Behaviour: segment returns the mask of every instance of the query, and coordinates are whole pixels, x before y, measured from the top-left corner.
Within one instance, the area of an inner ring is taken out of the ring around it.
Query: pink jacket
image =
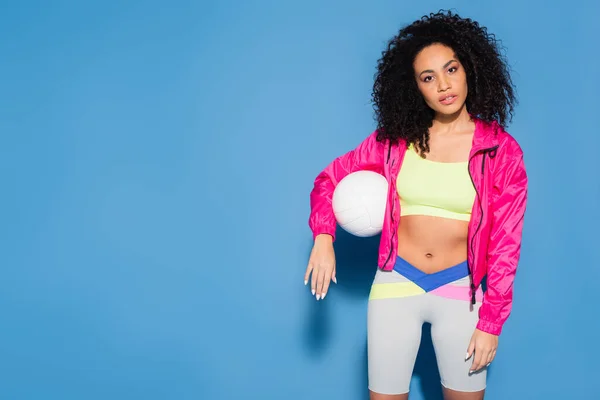
[[[520,253],[523,222],[527,199],[528,181],[523,159],[523,153],[517,141],[495,122],[489,124],[475,118],[476,127],[469,159],[469,170],[477,194],[468,228],[468,263],[471,275],[471,301],[474,302],[474,293],[487,274],[487,288],[479,313],[478,329],[499,336],[503,325],[511,312],[513,295],[513,284]],[[394,145],[376,141],[376,130],[354,149],[335,159],[316,178],[310,196],[311,211],[309,221],[313,237],[325,233],[335,237],[337,223],[332,210],[332,194],[337,183],[347,175],[357,170],[372,170],[385,176],[390,186],[379,248],[378,265],[381,270],[392,271],[396,260],[398,243],[397,232],[400,219],[400,205],[396,187],[396,181],[406,149],[405,142]]]

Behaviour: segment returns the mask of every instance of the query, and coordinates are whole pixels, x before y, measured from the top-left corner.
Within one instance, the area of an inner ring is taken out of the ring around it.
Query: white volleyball
[[[334,214],[339,225],[350,234],[360,237],[368,237],[378,235],[382,230],[387,201],[388,183],[384,176],[373,171],[364,170],[351,173],[338,182],[333,194],[332,203]]]

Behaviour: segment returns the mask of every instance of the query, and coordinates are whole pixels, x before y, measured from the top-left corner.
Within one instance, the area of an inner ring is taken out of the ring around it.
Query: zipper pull
[[[476,304],[476,295],[475,297],[476,291],[475,286],[472,282],[471,285],[471,304],[474,305]]]

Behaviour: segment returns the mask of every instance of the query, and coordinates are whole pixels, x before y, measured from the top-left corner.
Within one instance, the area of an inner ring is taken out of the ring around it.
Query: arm
[[[370,135],[354,149],[337,158],[328,165],[315,179],[313,188],[310,194],[310,202],[311,210],[309,220],[309,225],[313,233],[313,240],[320,234],[330,234],[335,241],[335,235],[337,224],[332,207],[332,199],[334,190],[339,181],[349,174],[356,171],[363,170],[371,170],[379,173],[383,172],[384,155],[385,149],[384,145],[376,140],[377,130]]]
[[[479,321],[476,329],[495,335],[500,335],[502,328],[512,309],[513,285],[520,254],[523,224],[526,207],[528,186],[528,179],[522,153],[519,148],[516,157],[512,157],[507,163],[500,168],[494,183],[494,189],[497,193],[492,205],[493,215],[492,228],[489,241],[488,256],[487,289],[484,299],[479,311]]]

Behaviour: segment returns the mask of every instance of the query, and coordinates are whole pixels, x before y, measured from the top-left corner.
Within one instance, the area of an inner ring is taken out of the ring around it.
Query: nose
[[[444,92],[450,89],[451,87],[450,83],[446,76],[444,75],[442,75],[438,80],[438,92]]]

